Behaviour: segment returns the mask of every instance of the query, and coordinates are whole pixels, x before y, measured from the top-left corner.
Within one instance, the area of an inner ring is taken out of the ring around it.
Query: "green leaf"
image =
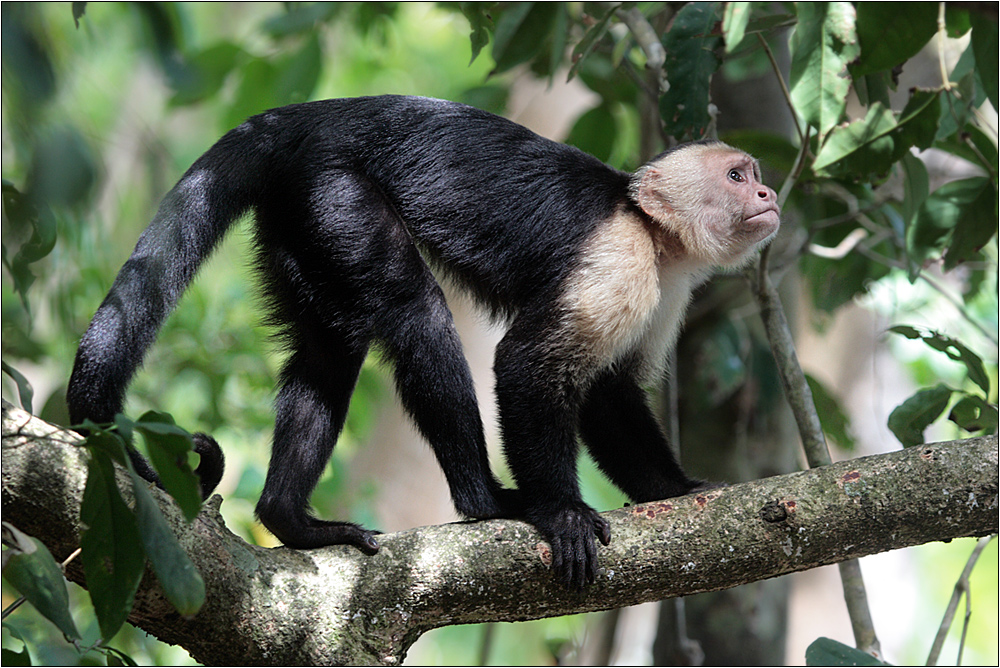
[[[342,4],[338,2],[316,2],[314,3],[295,3],[286,5],[289,9],[284,13],[276,15],[264,21],[261,28],[264,32],[275,38],[280,38],[299,33],[314,31],[317,24],[322,23],[330,19],[342,8]]]
[[[164,488],[178,503],[187,519],[192,521],[201,508],[200,486],[198,477],[191,468],[188,455],[192,450],[192,442],[190,434],[174,424],[172,417],[168,414],[149,411],[139,418],[134,425],[135,429],[143,435],[150,461],[157,472]]]
[[[54,623],[69,640],[80,640],[81,636],[70,614],[68,592],[62,570],[44,544],[20,531],[8,523],[3,522],[3,542],[8,548],[4,555],[3,576],[45,617]]]
[[[177,540],[147,488],[149,482],[142,480],[129,465],[129,471],[132,478],[139,532],[144,549],[166,597],[182,616],[193,616],[205,601],[205,589],[203,580],[192,562]]]
[[[953,406],[948,418],[963,429],[970,432],[983,431],[990,433],[995,433],[998,426],[998,411],[996,407],[989,404],[982,397],[975,395],[967,395]]]
[[[855,29],[855,11],[853,6],[845,1],[824,3],[797,3],[798,22],[790,42],[791,55],[790,92],[796,110],[808,124],[818,129],[821,137],[825,136],[843,117],[851,82],[847,74],[847,65],[858,57],[860,50]]]
[[[888,427],[905,447],[910,447],[924,443],[923,431],[943,413],[951,398],[953,390],[942,383],[933,387],[920,390],[892,411],[888,419]]]
[[[602,18],[588,29],[581,40],[574,48],[572,55],[572,65],[567,77],[567,81],[572,80],[575,76],[577,71],[591,53],[598,42],[604,37],[608,30],[612,19],[619,5],[611,5],[607,10]]]
[[[747,2],[727,2],[724,11],[722,25],[726,46],[726,53],[732,53],[743,40],[752,13],[753,3]]]
[[[884,666],[891,665],[882,662],[865,652],[828,638],[821,637],[814,641],[806,650],[805,657],[807,666]]]
[[[239,57],[246,53],[237,45],[229,42],[220,42],[190,57],[189,62],[191,77],[185,81],[183,86],[176,91],[170,101],[171,105],[186,105],[203,100],[215,94],[220,89],[229,73],[233,70]]]
[[[927,169],[922,160],[907,151],[901,159],[904,179],[904,197],[902,211],[903,218],[909,226],[916,217],[917,212],[929,194],[929,178]]]
[[[812,167],[818,175],[825,172],[850,173],[860,176],[873,173],[882,174],[888,171],[894,162],[895,144],[889,135],[897,126],[895,118],[891,110],[876,102],[863,120],[856,121],[848,125],[833,128],[817,155]],[[836,170],[829,169],[838,162]]]
[[[496,66],[491,74],[497,74],[508,70],[515,66],[533,59],[547,42],[554,27],[560,7],[560,3],[545,3],[523,2],[513,4],[509,9],[505,10],[498,21],[494,36],[493,55]]]
[[[851,431],[850,421],[837,399],[825,386],[813,377],[807,374],[806,379],[809,386],[823,431],[835,441],[841,447],[847,450],[854,450],[856,443],[855,439]]]
[[[990,20],[979,20],[973,25],[971,40],[971,47],[975,55],[976,69],[987,96],[995,109],[1000,108],[998,104],[998,79],[1000,75],[998,68],[998,23]]]
[[[963,364],[966,368],[969,379],[981,389],[985,396],[989,396],[990,381],[983,362],[981,358],[961,342],[953,338],[935,331],[906,325],[891,326],[888,331],[902,335],[912,340],[920,339],[927,345],[933,349],[944,353],[952,360]]]
[[[33,389],[28,379],[16,369],[5,362],[0,362],[2,365],[2,371],[8,375],[16,384],[21,405],[28,413],[32,413]]]
[[[475,61],[482,49],[489,42],[489,30],[494,25],[488,11],[492,3],[482,2],[459,2],[460,10],[470,23],[471,30],[470,37],[472,49],[472,54],[470,65]]]
[[[901,5],[887,2],[863,2],[857,4],[857,28],[860,56],[856,64],[852,66],[852,74],[856,77],[884,70],[889,70],[914,56],[934,35],[937,29],[938,6],[934,3],[913,3],[905,5],[905,11],[900,11]]]
[[[987,177],[974,177],[949,182],[932,193],[918,210],[916,218],[907,235],[907,247],[910,255],[918,265],[936,252],[945,249],[945,268],[950,269],[967,259],[996,233],[996,192]]]
[[[81,539],[81,557],[87,584],[103,638],[107,640],[113,637],[125,621],[131,609],[144,568],[144,555],[136,518],[122,500],[116,483],[114,466],[110,457],[102,450],[92,449],[88,467],[88,476],[81,506],[81,523],[85,526]]]
[[[686,138],[701,139],[712,120],[709,111],[711,77],[722,64],[715,52],[722,39],[713,30],[718,20],[713,3],[688,3],[676,14],[670,29],[663,38],[670,89],[660,100],[659,109],[666,133],[679,139]]]

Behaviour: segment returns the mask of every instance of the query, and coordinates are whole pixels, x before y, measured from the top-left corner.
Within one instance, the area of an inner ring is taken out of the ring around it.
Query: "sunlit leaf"
[[[797,3],[798,23],[790,41],[791,57],[790,92],[795,107],[805,121],[819,130],[822,137],[842,120],[850,87],[850,79],[847,75],[847,65],[859,56],[860,50],[855,29],[855,9],[851,3],[843,2]]]
[[[828,172],[832,165],[837,165],[836,173],[853,172],[860,176],[872,173],[877,174],[886,173],[894,162],[895,144],[889,135],[897,126],[895,118],[891,110],[875,102],[864,119],[832,129],[829,138],[820,150],[813,164],[813,170],[818,173]]]
[[[725,39],[727,53],[732,53],[737,46],[743,41],[746,29],[752,15],[753,3],[747,2],[727,2],[724,12],[722,23],[723,32]]]

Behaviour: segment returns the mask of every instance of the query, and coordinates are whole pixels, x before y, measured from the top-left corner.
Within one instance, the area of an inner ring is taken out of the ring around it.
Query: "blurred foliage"
[[[593,94],[593,105],[581,113],[565,140],[618,167],[633,168],[665,145],[716,133],[708,83],[721,66],[736,78],[769,70],[769,54],[787,41],[791,60],[787,81],[797,132],[793,139],[747,130],[722,138],[761,157],[765,168],[783,179],[785,235],[770,259],[779,270],[796,264],[805,278],[819,326],[843,305],[924,285],[924,303],[942,303],[927,292],[953,292],[948,318],[899,332],[932,354],[912,356],[914,372],[925,388],[915,412],[900,414],[902,441],[919,442],[932,418],[948,415],[955,429],[975,433],[996,429],[997,365],[997,128],[983,121],[983,106],[997,108],[997,23],[963,8],[922,2],[903,12],[887,3],[629,3],[621,7],[604,3],[298,3],[92,4],[2,3],[3,121],[3,244],[2,321],[5,397],[21,397],[46,419],[66,423],[64,392],[76,343],[163,192],[220,134],[256,111],[301,100],[383,93],[413,93],[462,101],[502,114],[509,86],[519,76],[574,78]],[[245,223],[210,261],[165,327],[130,390],[130,413],[165,409],[183,426],[212,433],[227,444],[226,521],[246,539],[266,541],[251,516],[267,464],[273,380],[283,357],[257,316]],[[744,316],[734,312],[702,345],[705,372],[697,379],[707,406],[720,401],[769,368]],[[330,475],[318,486],[313,505],[368,524],[365,498],[346,498],[341,480],[355,446],[364,439],[387,392],[374,360],[365,365]],[[496,643],[493,662],[541,663],[562,657],[581,623],[577,617],[533,623],[534,642]],[[4,648],[27,639],[34,663],[90,663],[27,609],[5,631]],[[964,39],[958,60],[936,52],[942,74],[936,82],[908,89],[898,85],[908,59],[935,46],[938,32]],[[181,662],[178,651],[153,643],[127,625],[106,643],[142,663]],[[426,654],[436,663],[472,663],[461,648],[479,641],[481,626],[439,629],[440,645]],[[851,429],[836,397],[812,378],[823,427],[842,445],[851,442]],[[71,607],[86,648],[101,637],[87,597],[70,590]],[[581,466],[587,496],[603,508],[621,503],[589,463]],[[646,69],[659,44],[666,67],[665,82]],[[655,43],[642,42],[627,13],[649,25]],[[964,178],[941,180],[942,155]],[[25,657],[5,648],[5,664]]]

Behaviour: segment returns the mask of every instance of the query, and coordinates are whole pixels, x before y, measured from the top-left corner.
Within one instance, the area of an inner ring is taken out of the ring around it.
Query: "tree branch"
[[[995,436],[918,447],[605,513],[612,527],[612,545],[599,548],[603,570],[596,584],[579,594],[559,587],[548,572],[549,549],[532,527],[518,521],[491,521],[426,527],[380,536],[381,550],[371,557],[345,545],[307,551],[251,546],[227,530],[219,513],[220,496],[213,497],[192,524],[185,523],[168,496],[152,490],[181,542],[201,572],[207,588],[207,603],[194,618],[182,619],[165,600],[154,576],[146,573],[129,621],[165,641],[181,645],[204,664],[278,664],[401,663],[409,646],[425,631],[441,626],[489,621],[516,621],[611,608],[723,588],[924,542],[997,532],[997,440]],[[2,497],[4,519],[46,543],[58,560],[79,544],[79,505],[84,487],[86,453],[76,435],[43,422],[4,402]],[[71,564],[68,577],[82,584],[82,573]],[[127,476],[121,475],[118,483],[129,498]]]

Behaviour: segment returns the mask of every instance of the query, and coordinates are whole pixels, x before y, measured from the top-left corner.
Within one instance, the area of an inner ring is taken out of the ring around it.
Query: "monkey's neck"
[[[628,206],[629,212],[640,220],[644,228],[650,236],[656,251],[658,264],[677,262],[687,256],[687,251],[680,237],[674,232],[666,228],[655,220],[634,203],[629,201]]]

